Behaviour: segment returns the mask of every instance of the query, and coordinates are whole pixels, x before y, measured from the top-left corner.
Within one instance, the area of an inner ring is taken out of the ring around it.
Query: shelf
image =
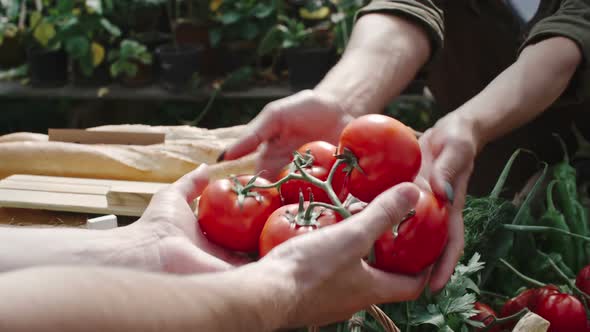
[[[205,101],[210,95],[211,91],[203,90],[199,90],[192,93],[176,93],[170,92],[157,85],[150,86],[139,88],[128,88],[115,84],[107,86],[103,88],[97,87],[81,87],[69,85],[63,87],[53,88],[35,88],[15,82],[9,81],[2,81],[0,84],[0,98],[60,98],[83,99],[128,100],[145,101],[156,100],[161,101],[165,100],[170,101]],[[227,99],[276,99],[284,97],[294,93],[295,91],[285,84],[270,86],[255,86],[245,90],[229,91],[222,92],[218,98]]]

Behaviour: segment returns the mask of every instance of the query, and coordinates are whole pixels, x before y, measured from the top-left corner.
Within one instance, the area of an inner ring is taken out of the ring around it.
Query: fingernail
[[[216,162],[220,162],[224,160],[226,152],[225,149],[218,157],[216,161]]]
[[[445,182],[444,187],[445,192],[448,200],[452,206],[454,201],[455,195],[454,197],[454,192],[453,188],[449,182]]]
[[[411,211],[407,213],[405,217],[401,220],[400,224],[415,216],[416,215],[416,211],[413,209],[411,210],[409,210]]]

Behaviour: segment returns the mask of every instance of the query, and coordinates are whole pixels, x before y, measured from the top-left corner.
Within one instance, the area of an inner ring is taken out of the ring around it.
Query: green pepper
[[[551,252],[559,253],[562,257],[566,265],[571,268],[575,268],[577,265],[577,257],[576,248],[572,239],[561,234],[551,233],[547,233],[547,241]],[[567,231],[571,231],[567,224],[564,216],[555,206],[553,199],[553,189],[559,183],[556,179],[550,182],[547,188],[546,199],[546,211],[540,219],[539,222],[542,226],[546,226],[553,227]]]
[[[574,233],[586,236],[590,235],[586,219],[582,209],[579,208],[579,203],[577,194],[576,175],[576,171],[571,165],[565,144],[562,139],[556,136],[561,144],[564,151],[564,160],[554,166],[552,173],[554,179],[558,181],[555,187],[557,193],[556,198],[557,205],[562,211],[570,230]],[[587,263],[588,253],[587,246],[582,240],[575,240],[575,244],[577,257],[577,262],[573,270],[578,270],[584,267]]]

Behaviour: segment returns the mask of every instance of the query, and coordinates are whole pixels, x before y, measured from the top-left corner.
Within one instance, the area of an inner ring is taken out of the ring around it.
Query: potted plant
[[[63,23],[61,28],[57,34],[59,40],[63,40],[64,48],[71,60],[72,64],[74,83],[81,85],[87,85],[94,86],[107,84],[110,80],[109,66],[105,58],[108,49],[112,44],[121,34],[120,29],[109,21],[103,14],[113,8],[107,6],[103,7],[101,1],[91,2],[85,2],[81,4],[74,0],[59,0],[59,6],[64,10],[72,12],[73,16]],[[104,1],[106,5],[110,1]]]
[[[159,66],[160,82],[165,89],[172,91],[180,91],[189,87],[199,68],[201,61],[204,47],[202,45],[184,44],[180,44],[174,37],[172,43],[163,45],[156,48],[156,54]],[[183,17],[182,12],[184,8],[179,0],[169,0],[167,3],[167,11],[170,30],[174,32],[176,28],[178,18]]]
[[[110,73],[113,78],[121,78],[122,83],[126,86],[133,87],[137,87],[146,85],[150,83],[152,78],[152,69],[153,57],[145,45],[133,40],[125,39],[120,44],[120,48],[111,50],[108,57],[111,63],[110,68]]]
[[[27,60],[29,67],[29,73],[31,84],[35,87],[56,87],[66,85],[68,78],[68,58],[63,46],[63,40],[59,38],[59,33],[64,23],[73,18],[72,11],[65,7],[59,6],[52,8],[43,8],[41,3],[37,2],[36,7],[28,16],[29,25],[26,31],[25,40],[27,52]],[[27,15],[27,7],[22,7],[21,15]]]
[[[7,2],[0,2],[0,69],[6,69],[18,66],[23,64],[25,60],[25,53],[22,41],[22,33],[24,29],[24,18],[20,20],[21,7],[25,5],[25,2],[15,1],[9,1]]]
[[[215,24],[210,29],[209,35],[212,46],[221,50],[222,65],[225,72],[230,72],[240,67],[254,64],[256,60],[256,46],[261,36],[276,23],[276,18],[277,6],[280,1],[265,0],[263,1],[249,0],[214,0],[212,3],[217,5],[211,7]]]
[[[336,53],[333,47],[333,35],[330,22],[323,22],[312,27],[307,27],[299,20],[280,15],[278,24],[269,30],[259,45],[258,50],[259,55],[267,54],[275,50],[284,50],[289,73],[289,82],[292,88],[296,90],[311,88],[321,81],[321,80],[336,62]]]

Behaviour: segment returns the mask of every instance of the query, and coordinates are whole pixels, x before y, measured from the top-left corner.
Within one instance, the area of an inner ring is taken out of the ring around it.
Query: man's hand
[[[198,169],[186,175],[165,189],[155,194],[150,204],[140,219],[134,224],[128,227],[144,232],[153,232],[161,239],[157,244],[160,255],[161,268],[166,272],[181,273],[195,273],[219,271],[228,269],[233,266],[245,263],[246,259],[235,255],[208,241],[199,229],[198,223],[193,209],[190,205],[201,193],[208,184],[208,175],[206,165],[201,165]]]
[[[280,100],[272,102],[265,107],[262,111],[247,127],[247,134],[225,151],[222,159],[233,160],[253,152],[262,144],[262,151],[257,167],[259,171],[266,170],[265,177],[273,179],[277,176],[280,170],[291,161],[292,153],[303,144],[317,140],[323,140],[333,144],[337,144],[340,133],[347,123],[354,118],[342,110],[337,101],[328,95],[323,95],[311,90],[306,90]]]
[[[264,280],[263,285],[254,285],[253,289],[258,291],[272,301],[274,310],[284,311],[273,316],[281,327],[298,327],[313,324],[321,325],[350,318],[352,314],[373,304],[413,300],[419,297],[425,285],[429,271],[417,276],[398,275],[384,272],[368,265],[364,260],[376,239],[395,225],[400,223],[416,204],[420,192],[414,184],[403,183],[380,195],[364,209],[343,222],[292,239],[275,248],[259,262],[233,271],[253,276],[267,275],[256,279]]]

